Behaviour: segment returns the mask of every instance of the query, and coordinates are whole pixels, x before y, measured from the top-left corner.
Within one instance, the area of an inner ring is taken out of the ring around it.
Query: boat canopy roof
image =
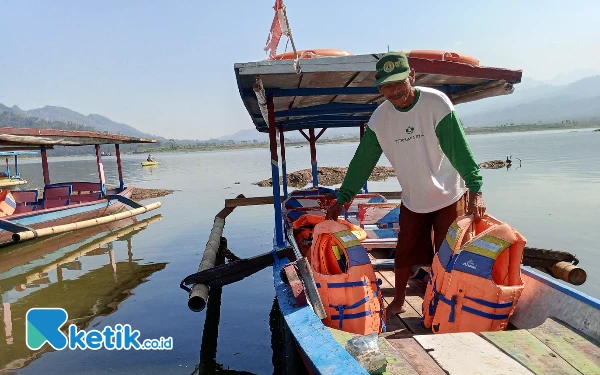
[[[152,139],[138,138],[115,134],[102,132],[78,131],[47,129],[19,128],[0,127],[0,151],[36,149],[43,145],[51,149],[54,145],[67,146],[80,146],[102,144],[118,144],[141,143],[154,143],[157,141]]]
[[[0,152],[0,157],[5,156],[3,157],[10,156],[29,155],[39,155],[39,152],[37,151],[4,151]]]
[[[305,59],[299,60],[300,73],[296,73],[293,60],[269,60],[245,63],[238,63],[234,65],[239,91],[245,106],[257,130],[261,132],[268,132],[266,98],[273,96],[276,126],[285,131],[316,128],[355,127],[367,122],[373,112],[385,99],[374,86],[376,61],[384,54],[370,54],[339,57],[329,57]],[[513,85],[521,81],[522,71],[488,67],[474,66],[462,63],[409,57],[409,64],[416,72],[416,86],[432,87],[446,93],[455,105],[494,96],[510,94],[514,90]]]

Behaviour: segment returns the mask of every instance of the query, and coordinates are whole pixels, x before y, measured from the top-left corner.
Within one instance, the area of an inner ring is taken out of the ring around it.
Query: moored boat
[[[350,340],[361,336],[343,330],[342,315],[350,318],[358,304],[337,305],[339,327],[325,326],[329,320],[313,272],[314,268],[306,255],[306,247],[312,246],[309,235],[297,240],[293,222],[307,213],[323,216],[336,197],[336,190],[319,184],[316,142],[328,128],[355,127],[361,136],[372,113],[385,99],[374,86],[376,63],[384,54],[350,55],[335,57],[304,56],[295,49],[280,60],[274,58],[277,42],[269,41],[268,46],[273,57],[265,61],[235,64],[234,68],[241,98],[257,130],[269,134],[273,196],[227,199],[224,208],[216,217],[198,272],[185,278],[180,286],[189,292],[188,307],[197,312],[206,306],[209,289],[237,281],[260,269],[272,264],[274,285],[280,311],[310,374],[369,374],[347,347]],[[599,374],[600,363],[600,301],[574,289],[550,276],[524,265],[520,273],[525,286],[514,312],[510,319],[508,330],[489,332],[434,333],[422,325],[425,291],[429,273],[427,268],[417,268],[407,287],[406,311],[388,318],[385,332],[378,334],[378,349],[385,355],[388,374],[545,374],[554,373],[577,374]],[[455,104],[463,103],[511,93],[522,78],[522,71],[483,66],[474,57],[442,51],[419,50],[409,56],[409,64],[415,71],[415,85],[434,88],[443,92]],[[395,285],[392,259],[388,259],[397,242],[400,193],[372,193],[365,184],[363,191],[344,207],[344,218],[363,228],[367,235],[360,243],[365,249],[378,278],[384,305],[392,301]],[[226,217],[235,207],[273,203],[274,213],[273,249],[270,253],[214,267]],[[288,192],[284,133],[298,130],[309,141],[312,170],[312,186]],[[283,4],[278,0],[270,39],[279,35],[278,25],[290,35]],[[561,267],[557,260],[542,268]],[[488,319],[500,318],[494,314],[487,314]],[[327,285],[332,288],[349,286]],[[565,269],[576,267],[574,262]]]
[[[130,199],[133,191],[133,186],[125,186],[121,162],[120,144],[139,143],[154,143],[154,140],[131,137],[107,133],[80,131],[68,131],[48,129],[32,129],[0,128],[0,151],[26,150],[39,149],[41,153],[44,187],[40,189],[12,191],[11,193],[17,204],[12,214],[0,218],[0,243],[9,242],[15,233],[37,231],[43,229],[112,215],[124,210],[128,206],[136,208],[143,207]],[[96,149],[96,156],[98,176],[98,182],[67,181],[56,183],[51,182],[48,165],[47,150],[57,146],[85,146],[94,145]],[[108,190],[105,183],[104,170],[101,156],[100,145],[115,144],[119,181],[119,186]]]
[[[290,224],[304,213],[325,214],[327,202],[336,191],[319,185],[317,169],[316,142],[328,127],[357,127],[362,131],[371,113],[384,100],[372,85],[376,61],[381,54],[300,60],[299,75],[293,61],[262,61],[234,65],[242,99],[258,131],[270,134],[274,214],[273,276],[280,309],[309,371],[316,374],[364,374],[368,373],[344,347],[354,335],[323,324],[323,310],[311,276],[299,271],[295,281],[290,278],[285,266],[293,265],[300,271],[303,257]],[[430,373],[471,374],[547,373],[559,368],[566,372],[594,373],[600,366],[600,350],[596,340],[600,339],[600,301],[529,267],[523,267],[522,277],[526,287],[510,320],[511,330],[494,332],[447,334],[434,334],[421,325],[424,292],[427,272],[416,272],[409,285],[406,311],[388,320],[387,331],[379,336],[379,345],[388,360],[387,373],[422,373],[426,368]],[[459,62],[410,57],[410,64],[416,71],[416,85],[432,87],[442,91],[456,104],[511,93],[514,85],[520,82],[521,71],[470,65]],[[366,185],[362,195],[358,195],[346,208],[345,216],[364,228],[368,235],[361,245],[370,250],[370,259],[377,268],[385,303],[389,303],[394,287],[394,271],[379,269],[390,265],[390,260],[377,258],[380,254],[389,255],[390,248],[396,248],[398,202],[387,201],[385,194],[369,193]],[[287,187],[284,132],[296,130],[304,134],[310,144],[314,186],[288,193]],[[226,201],[226,210],[245,205],[268,203],[266,198],[242,198]],[[374,217],[360,216],[371,204],[385,211]],[[546,362],[534,360],[535,353],[543,353]],[[279,184],[280,164],[283,170],[283,187]],[[292,255],[281,251],[290,248],[295,250]],[[281,164],[279,163],[278,144],[281,149]]]
[[[21,185],[27,184],[27,181],[23,178],[21,176],[18,169],[18,156],[26,154],[31,155],[38,155],[38,152],[22,151],[6,151],[4,152],[0,152],[0,157],[6,157],[6,172],[0,172],[0,189],[8,188],[12,188]],[[8,157],[12,157],[10,156],[14,157],[14,173],[11,173]]]

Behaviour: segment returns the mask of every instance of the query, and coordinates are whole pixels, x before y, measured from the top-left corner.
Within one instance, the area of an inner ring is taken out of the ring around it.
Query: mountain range
[[[557,122],[568,120],[600,120],[600,74],[577,79],[580,75],[591,71],[579,71],[574,75],[560,75],[552,80],[543,82],[524,77],[521,83],[517,84],[513,94],[457,105],[456,110],[465,127],[492,126],[510,124],[531,124]],[[160,142],[167,142],[165,138],[143,132],[129,125],[113,121],[99,114],[84,115],[64,107],[52,106],[28,110],[24,110],[16,106],[10,107],[0,104],[0,113],[8,112],[15,116],[26,118],[37,118],[51,122],[55,121],[78,124],[98,130],[136,137],[153,138]],[[251,128],[204,142],[221,143],[227,141],[241,142],[268,141],[267,135]],[[329,129],[324,133],[323,138],[345,138],[358,136],[358,128]],[[285,135],[290,139],[304,139],[299,132],[293,132]],[[199,142],[192,140],[177,140],[176,143],[186,144]],[[0,123],[0,127],[8,125]]]
[[[510,95],[489,98],[474,102],[457,105],[456,110],[464,126],[469,127],[494,126],[508,124],[531,124],[557,122],[568,120],[600,120],[600,75],[590,76],[565,84],[559,84],[565,81],[568,77],[560,75],[554,79],[547,82],[537,81],[531,78],[524,77],[521,83],[515,85],[515,91]],[[353,137],[358,136],[358,130],[353,128],[342,128],[338,129],[328,129],[322,137],[326,138]],[[258,133],[253,130],[242,130],[236,133],[220,137],[221,140],[231,139],[237,141],[257,139]],[[286,137],[293,139],[302,139],[299,133],[295,132]]]
[[[27,110],[23,110],[17,106],[8,107],[0,103],[0,112],[6,111],[18,116],[29,118],[30,117],[36,117],[48,121],[59,121],[69,123],[69,122],[91,127],[100,131],[104,131],[112,133],[128,135],[133,137],[150,138],[163,141],[167,139],[146,133],[145,133],[129,125],[113,121],[99,114],[89,114],[87,116],[64,107],[52,106],[46,106],[42,108]]]

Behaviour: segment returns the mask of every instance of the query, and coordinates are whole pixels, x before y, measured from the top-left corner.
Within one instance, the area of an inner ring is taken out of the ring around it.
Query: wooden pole
[[[82,221],[63,225],[40,229],[33,231],[26,231],[15,233],[13,233],[12,238],[14,242],[18,242],[27,240],[61,233],[69,231],[81,229],[120,220],[129,217],[144,213],[158,208],[162,205],[159,201],[142,207],[111,215],[104,216],[99,218]]]
[[[313,182],[313,187],[318,187],[318,170],[317,166],[316,145],[316,138],[314,128],[310,128],[312,129],[309,129],[309,139],[311,159],[312,172]]]
[[[566,262],[558,262],[551,267],[550,270],[553,276],[557,278],[570,283],[574,285],[582,285],[586,281],[587,277],[586,271],[570,263]]]
[[[288,197],[287,175],[286,163],[285,146],[285,139],[284,134],[283,127],[279,127],[280,141],[281,154],[282,164],[283,186],[284,197]]]
[[[202,334],[202,338],[200,352],[199,375],[208,374],[216,374],[218,366],[216,361],[219,329],[222,293],[222,287],[212,287],[209,292],[208,299],[206,302],[206,310],[205,321]],[[225,258],[222,251],[217,253],[215,266],[225,264]],[[221,238],[221,250],[227,247],[225,238]]]
[[[119,144],[115,144],[115,151],[117,163],[119,180],[120,184],[120,189],[123,190],[124,188],[124,183],[121,158],[120,150],[120,146]]]
[[[272,95],[268,96],[267,103],[269,126],[269,136],[271,156],[272,181],[273,191],[273,196],[278,198],[274,202],[275,238],[275,245],[280,248],[284,247],[283,228],[283,221],[281,204],[279,203],[281,196],[279,180],[279,173],[277,149],[276,134],[276,128],[274,104]]]
[[[198,268],[198,272],[214,267],[216,263],[216,258],[220,247],[222,235],[225,223],[225,218],[215,217],[214,223],[210,233],[209,238],[204,251],[201,262]],[[209,292],[209,286],[202,284],[194,284],[191,289],[188,300],[188,306],[192,311],[199,312],[205,308]]]
[[[102,160],[101,155],[100,145],[96,144],[95,146],[97,162],[98,172],[99,176],[99,180],[101,184],[101,190],[104,196],[105,193],[106,195],[105,179]]]
[[[236,208],[234,207],[230,208],[225,208],[216,215],[202,258],[198,268],[198,272],[212,268],[215,266],[220,245],[226,217]],[[194,284],[191,289],[188,300],[188,306],[192,311],[199,312],[203,310],[206,306],[209,294],[209,286],[202,284]],[[237,199],[243,199],[244,195],[239,195]]]
[[[42,160],[42,165],[44,181],[44,185],[48,185],[50,184],[50,180],[48,164],[46,149],[46,145],[41,145],[40,149]]]
[[[225,208],[233,208],[243,206],[265,205],[270,204],[274,204],[273,196],[263,196],[259,197],[246,197],[230,199],[225,199]],[[386,199],[395,200],[401,199],[401,192],[373,192],[370,194],[379,194],[386,198]],[[280,202],[283,201],[284,197],[279,197]]]

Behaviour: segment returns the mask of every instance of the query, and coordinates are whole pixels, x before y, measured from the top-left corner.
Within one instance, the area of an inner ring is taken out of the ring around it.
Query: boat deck
[[[388,320],[386,332],[380,335],[380,346],[388,358],[387,374],[433,375],[456,374],[464,375],[474,374],[600,374],[600,346],[598,342],[577,332],[566,324],[556,319],[549,318],[540,326],[530,329],[513,329],[502,332],[441,334],[435,335],[421,325],[423,295],[427,284],[419,279],[411,279],[408,284],[406,300],[406,311]],[[394,274],[393,270],[379,270],[375,272],[382,281],[382,293],[385,306],[392,301],[395,287]],[[337,330],[329,329],[340,344],[345,345],[351,334]],[[385,258],[389,250],[376,250],[369,253],[372,260]]]

